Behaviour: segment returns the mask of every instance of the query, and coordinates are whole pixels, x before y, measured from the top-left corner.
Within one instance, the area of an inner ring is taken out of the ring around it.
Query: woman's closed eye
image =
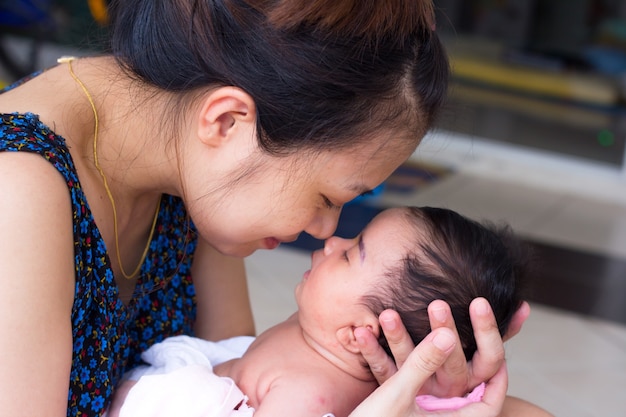
[[[374,190],[370,190],[366,191],[360,194],[358,197],[365,197],[369,196],[374,195]]]
[[[324,204],[327,209],[338,210],[342,207],[335,204],[327,197],[323,195],[322,196]]]

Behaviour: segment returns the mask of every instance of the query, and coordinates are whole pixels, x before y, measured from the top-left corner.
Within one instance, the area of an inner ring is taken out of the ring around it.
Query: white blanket
[[[120,417],[251,417],[255,410],[247,405],[247,398],[230,378],[217,376],[212,372],[213,366],[231,359],[242,356],[254,339],[253,337],[237,337],[218,342],[210,342],[186,336],[176,336],[154,345],[142,354],[142,359],[150,366],[141,366],[130,372],[125,378],[138,381],[129,392],[121,408]]]

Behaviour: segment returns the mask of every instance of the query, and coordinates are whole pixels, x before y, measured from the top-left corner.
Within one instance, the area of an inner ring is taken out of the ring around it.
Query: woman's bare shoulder
[[[60,413],[67,407],[67,381],[70,373],[72,340],[70,320],[74,291],[74,261],[71,204],[65,181],[52,165],[39,155],[0,151],[0,264],[0,333],[11,336],[0,338],[0,348],[6,360],[0,379],[0,401],[8,415],[26,415],[24,411],[25,403],[29,414]],[[38,392],[34,399],[31,392]]]
[[[65,180],[52,165],[39,155],[20,152],[0,152],[0,227],[0,260],[0,270],[9,273],[5,268],[12,268],[22,273],[40,268],[52,277],[57,266],[65,275],[69,267],[73,267],[73,233],[71,201]]]
[[[2,210],[17,209],[16,204],[23,209],[35,209],[42,208],[36,203],[44,203],[45,208],[54,211],[61,205],[68,206],[70,199],[66,183],[62,176],[51,163],[38,154],[27,152],[0,152],[0,192],[3,196]]]

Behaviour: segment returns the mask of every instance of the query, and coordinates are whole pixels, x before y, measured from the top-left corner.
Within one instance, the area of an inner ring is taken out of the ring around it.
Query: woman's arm
[[[39,156],[30,154],[1,152],[0,157],[0,354],[1,361],[0,382],[0,414],[14,417],[41,415],[61,417],[67,415],[67,402],[72,355],[71,311],[74,293],[74,259],[70,200],[67,187],[52,165]]]
[[[555,417],[543,409],[533,404],[521,399],[515,397],[507,396],[505,400],[502,412],[500,417]]]
[[[225,256],[219,253],[200,238],[193,262],[192,274],[197,296],[197,319],[195,325],[196,336],[208,340],[215,341],[242,335],[255,335],[255,330],[248,290],[243,259]]]

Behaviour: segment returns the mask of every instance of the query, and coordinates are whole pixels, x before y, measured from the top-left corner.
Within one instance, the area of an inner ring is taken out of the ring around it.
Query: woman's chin
[[[278,239],[272,238],[266,238],[259,241],[251,242],[243,244],[226,246],[223,245],[214,247],[218,252],[226,256],[241,257],[247,257],[255,252],[260,249],[268,250],[272,250],[278,247],[281,243]]]

